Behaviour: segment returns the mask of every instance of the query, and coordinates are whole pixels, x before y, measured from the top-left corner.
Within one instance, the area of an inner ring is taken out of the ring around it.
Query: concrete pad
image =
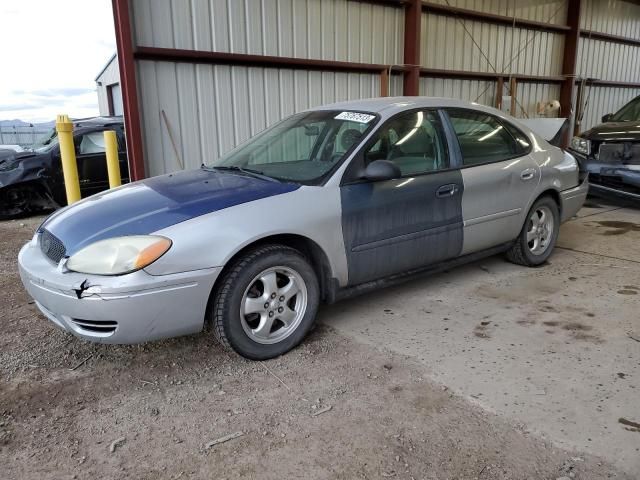
[[[640,224],[640,212],[629,210],[612,210],[569,222],[561,230],[560,244],[585,251],[604,252],[610,257],[558,249],[544,268],[530,269],[510,264],[498,256],[397,287],[375,292],[321,309],[320,320],[362,342],[411,356],[426,365],[432,378],[484,407],[528,428],[563,446],[599,455],[633,474],[640,472],[640,433],[618,421],[622,418],[640,423],[640,322],[637,311],[640,306],[640,263],[627,261],[638,258],[639,234],[632,228],[625,234],[603,234],[608,228],[593,222],[608,220]],[[621,253],[623,259],[610,258]]]
[[[640,210],[625,208],[618,209],[602,212],[580,217],[572,220],[563,225],[558,242],[559,247],[606,256],[613,256],[617,258],[632,261],[640,262]]]

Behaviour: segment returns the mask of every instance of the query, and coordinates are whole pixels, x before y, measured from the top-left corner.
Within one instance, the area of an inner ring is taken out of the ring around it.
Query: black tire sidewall
[[[227,280],[233,282],[231,294],[227,297],[222,309],[223,313],[223,327],[226,338],[233,350],[245,357],[256,360],[261,360],[275,357],[283,354],[295,347],[302,341],[313,324],[319,304],[320,295],[318,282],[315,272],[307,260],[301,254],[290,248],[284,247],[280,250],[275,250],[268,252],[242,267],[233,278]],[[274,266],[281,266],[291,268],[300,274],[305,282],[307,290],[307,305],[304,317],[295,331],[285,339],[275,344],[260,344],[251,339],[243,329],[240,318],[240,309],[244,293],[252,280],[263,271]]]
[[[520,235],[519,241],[521,245],[521,249],[529,264],[536,266],[543,264],[550,256],[553,253],[559,233],[560,221],[560,217],[558,205],[552,198],[546,196],[537,200],[528,212],[523,228]],[[542,254],[538,255],[533,254],[530,250],[526,239],[529,221],[532,212],[542,206],[547,206],[552,213],[554,220],[554,226],[551,241],[548,247]]]

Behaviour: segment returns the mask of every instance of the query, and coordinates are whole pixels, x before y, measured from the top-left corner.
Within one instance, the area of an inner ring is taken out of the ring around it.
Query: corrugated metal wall
[[[285,116],[318,104],[380,95],[380,75],[321,72],[283,69],[146,61],[137,60],[137,68],[147,174],[152,175],[184,167],[189,168],[218,155]],[[135,45],[395,65],[403,64],[404,9],[351,0],[130,0]],[[427,68],[505,74],[557,76],[562,74],[563,34],[452,17],[428,10],[422,13],[420,65]],[[578,47],[578,75],[615,81],[637,82],[640,75],[640,47],[582,38]],[[431,0],[446,5],[562,26],[567,22],[567,0]],[[618,0],[583,0],[581,28],[640,39],[640,5]],[[495,106],[496,81],[420,78],[420,94],[453,97]],[[589,103],[582,124],[583,129],[599,122],[601,115],[614,111],[638,93],[638,89],[592,86],[585,89]],[[536,104],[560,98],[560,83],[518,82],[516,97],[516,117],[538,117]],[[390,76],[390,95],[402,94],[402,82],[399,75]],[[508,81],[502,94],[509,95]]]
[[[342,0],[134,0],[135,39],[138,45],[147,46],[280,56],[386,64],[400,64],[403,60],[403,40],[404,14],[403,9]]]
[[[138,65],[139,83],[145,86],[141,90],[146,166],[149,176],[183,168],[193,168],[222,154],[266,127],[287,116],[314,106],[349,99],[374,97],[380,95],[380,76],[370,74],[338,73],[217,65],[197,65],[142,61]],[[393,76],[391,83],[392,93],[399,94],[402,88],[400,77]]]
[[[146,168],[148,176],[184,168],[192,168],[220,155],[264,128],[293,113],[318,105],[343,100],[380,96],[380,75],[325,72],[215,65],[197,65],[163,62],[139,61],[138,66]],[[338,0],[134,0],[132,11],[136,43],[141,46],[189,49],[386,64],[402,64],[404,16],[403,9]],[[391,95],[401,95],[402,83],[400,76],[391,75],[389,88]]]
[[[556,33],[486,23],[438,14],[427,10],[422,17],[422,33],[421,64],[428,68],[491,73],[555,76],[561,74],[564,43],[564,35]],[[566,20],[566,0],[440,0],[435,3],[508,16],[548,23],[563,24]],[[431,79],[422,78],[420,94],[453,97],[489,105],[496,105],[496,81],[481,80]],[[558,99],[560,94],[560,84],[547,84],[519,82],[516,94],[516,117],[538,117],[536,103]],[[508,85],[505,84],[504,95],[509,95]]]
[[[448,5],[454,7],[507,16],[514,16],[517,18],[536,21],[547,21],[554,24],[562,25],[566,23],[566,0],[540,0],[536,1],[524,0],[429,0],[433,3]]]
[[[579,77],[582,77],[621,82],[640,82],[640,47],[626,44],[614,43],[602,40],[585,37],[580,42],[576,69]],[[606,33],[629,38],[640,39],[640,5],[634,3],[617,0],[584,0],[580,22],[581,28],[592,31]],[[640,93],[640,89],[606,86],[592,86],[586,85],[584,97],[588,101],[580,129],[584,131],[601,122],[601,116],[614,112]]]
[[[423,13],[421,60],[423,66],[430,68],[499,73],[516,73],[528,75],[557,75],[561,73],[564,38],[562,34],[491,24],[428,13]],[[550,17],[540,18],[535,19],[547,22]]]

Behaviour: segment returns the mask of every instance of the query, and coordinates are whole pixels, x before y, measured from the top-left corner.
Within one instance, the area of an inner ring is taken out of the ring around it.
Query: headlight
[[[0,171],[6,171],[13,170],[17,168],[19,164],[19,162],[15,162],[3,161],[1,162],[0,163]]]
[[[158,259],[170,248],[172,243],[169,239],[159,236],[123,236],[96,242],[84,248],[70,257],[66,264],[67,269],[82,273],[102,275],[116,275],[128,273],[144,268]]]
[[[590,141],[581,137],[573,136],[571,143],[571,149],[578,152],[588,156],[590,153]]]

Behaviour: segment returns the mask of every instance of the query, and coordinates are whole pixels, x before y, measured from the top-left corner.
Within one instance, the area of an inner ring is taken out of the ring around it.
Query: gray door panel
[[[468,167],[461,170],[464,184],[464,193],[462,204],[464,223],[464,239],[463,254],[471,253],[515,239],[523,226],[525,210],[540,181],[540,169],[530,155],[522,157],[489,164]]]
[[[463,242],[462,200],[463,188],[462,177],[458,169],[427,174],[419,176],[378,182],[347,185],[341,187],[342,225],[349,272],[349,285],[354,285],[425,266],[458,256],[462,250]]]

